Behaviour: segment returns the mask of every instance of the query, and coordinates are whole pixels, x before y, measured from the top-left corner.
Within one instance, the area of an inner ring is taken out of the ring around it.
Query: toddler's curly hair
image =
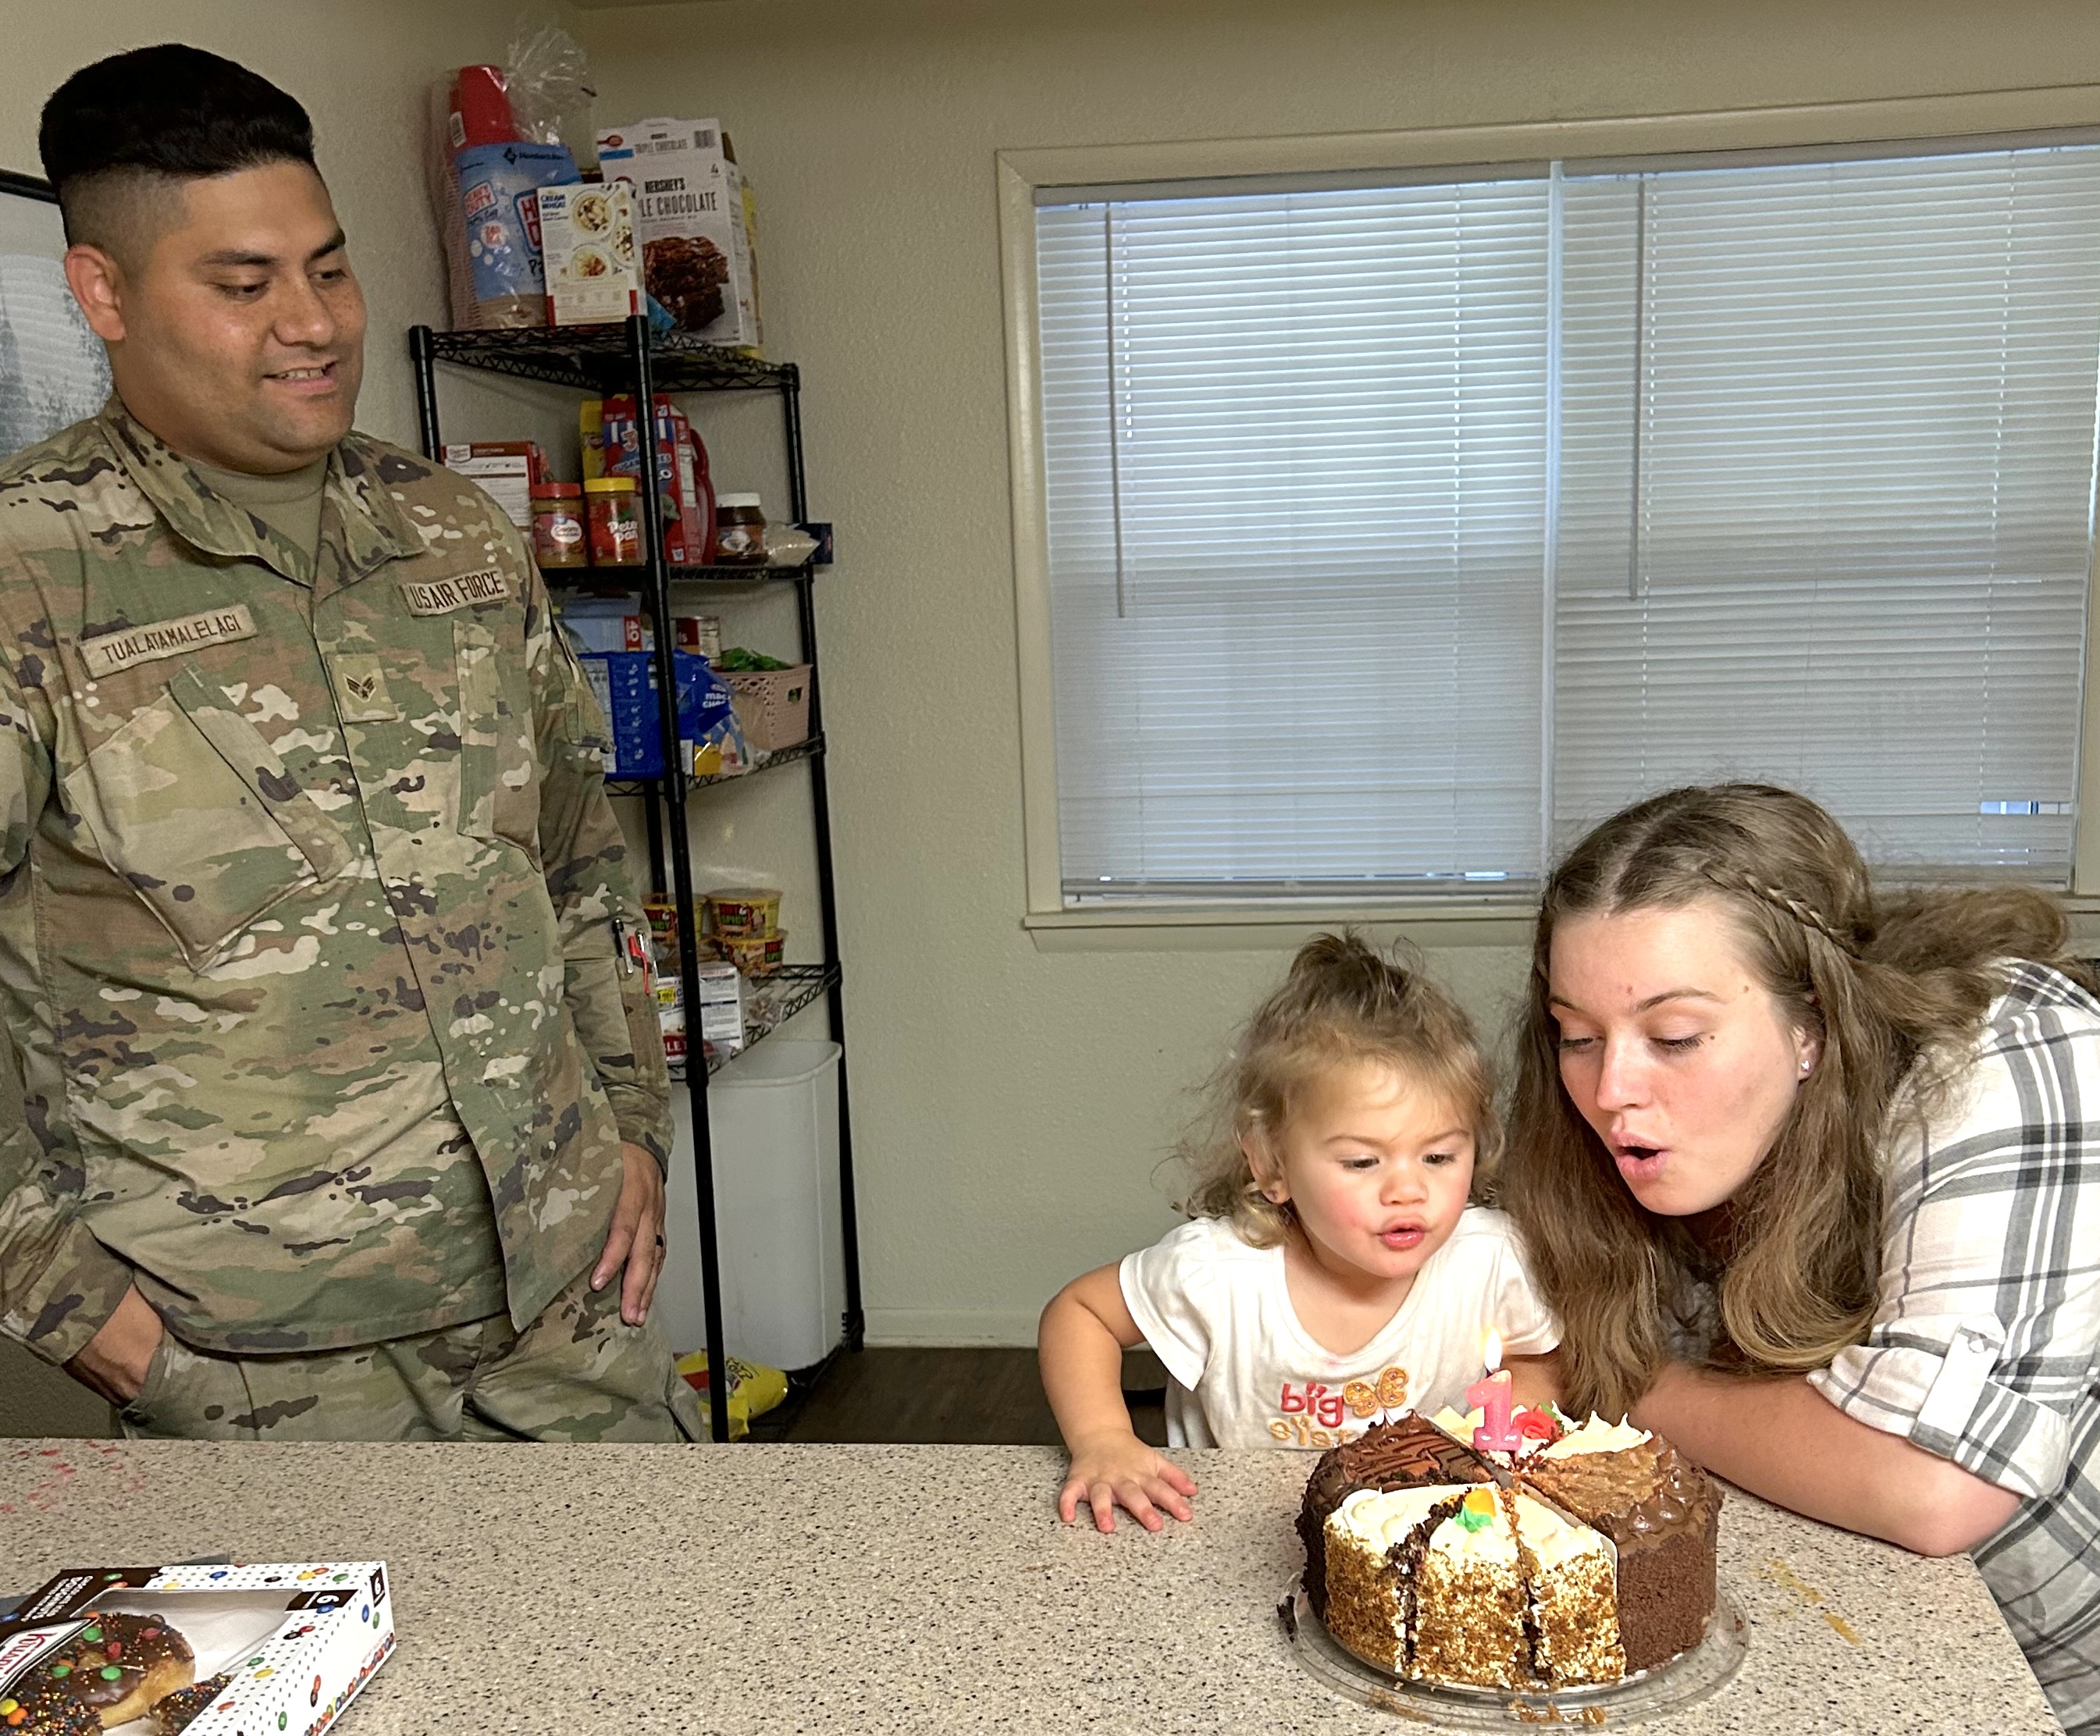
[[[1229,1218],[1251,1246],[1274,1246],[1286,1238],[1293,1217],[1289,1205],[1273,1203],[1261,1191],[1277,1165],[1273,1145],[1314,1081],[1339,1065],[1383,1062],[1447,1102],[1474,1138],[1476,1189],[1500,1155],[1502,1136],[1489,1072],[1467,1016],[1445,993],[1425,977],[1411,951],[1380,951],[1355,934],[1318,935],[1296,954],[1286,980],[1257,1007],[1209,1088],[1209,1107],[1176,1153],[1192,1180],[1184,1208],[1193,1215]]]

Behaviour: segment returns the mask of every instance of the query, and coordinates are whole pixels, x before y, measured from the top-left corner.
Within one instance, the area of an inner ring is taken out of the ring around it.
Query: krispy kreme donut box
[[[329,1729],[392,1650],[395,1632],[384,1562],[213,1564],[67,1569],[26,1597],[0,1624],[0,1736],[87,1736],[106,1729],[135,1736],[315,1736]]]

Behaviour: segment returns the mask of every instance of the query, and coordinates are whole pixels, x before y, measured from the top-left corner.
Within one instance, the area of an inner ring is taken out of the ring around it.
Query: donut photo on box
[[[383,1562],[185,1565],[174,1567],[68,1568],[31,1594],[0,1625],[0,1730],[7,1736],[85,1736],[117,1730],[131,1736],[239,1736],[267,1729],[326,1730],[392,1650],[395,1632]]]

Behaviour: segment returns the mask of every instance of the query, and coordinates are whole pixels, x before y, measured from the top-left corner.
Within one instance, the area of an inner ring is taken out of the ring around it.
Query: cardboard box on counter
[[[184,1736],[320,1736],[391,1653],[395,1635],[385,1562],[360,1562],[68,1568],[30,1595],[0,1625],[0,1702],[13,1699],[25,1707],[79,1679],[94,1681],[102,1697],[121,1687],[128,1695],[107,1709],[117,1712],[163,1681],[156,1701],[189,1679],[215,1688],[187,1725]],[[115,1728],[151,1731],[143,1708]]]
[[[757,352],[762,341],[757,285],[755,205],[718,121],[655,117],[600,132],[597,139],[600,169],[608,184],[629,183],[637,193],[637,228],[646,292],[682,329],[717,343]]]

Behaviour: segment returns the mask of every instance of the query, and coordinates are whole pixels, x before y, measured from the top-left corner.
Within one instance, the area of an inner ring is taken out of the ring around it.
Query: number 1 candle
[[[1522,1439],[1511,1421],[1512,1386],[1511,1372],[1501,1369],[1502,1343],[1498,1331],[1491,1328],[1487,1336],[1485,1356],[1486,1372],[1483,1379],[1467,1388],[1465,1396],[1468,1407],[1478,1407],[1484,1413],[1483,1423],[1473,1431],[1472,1443],[1477,1450],[1515,1453]]]

